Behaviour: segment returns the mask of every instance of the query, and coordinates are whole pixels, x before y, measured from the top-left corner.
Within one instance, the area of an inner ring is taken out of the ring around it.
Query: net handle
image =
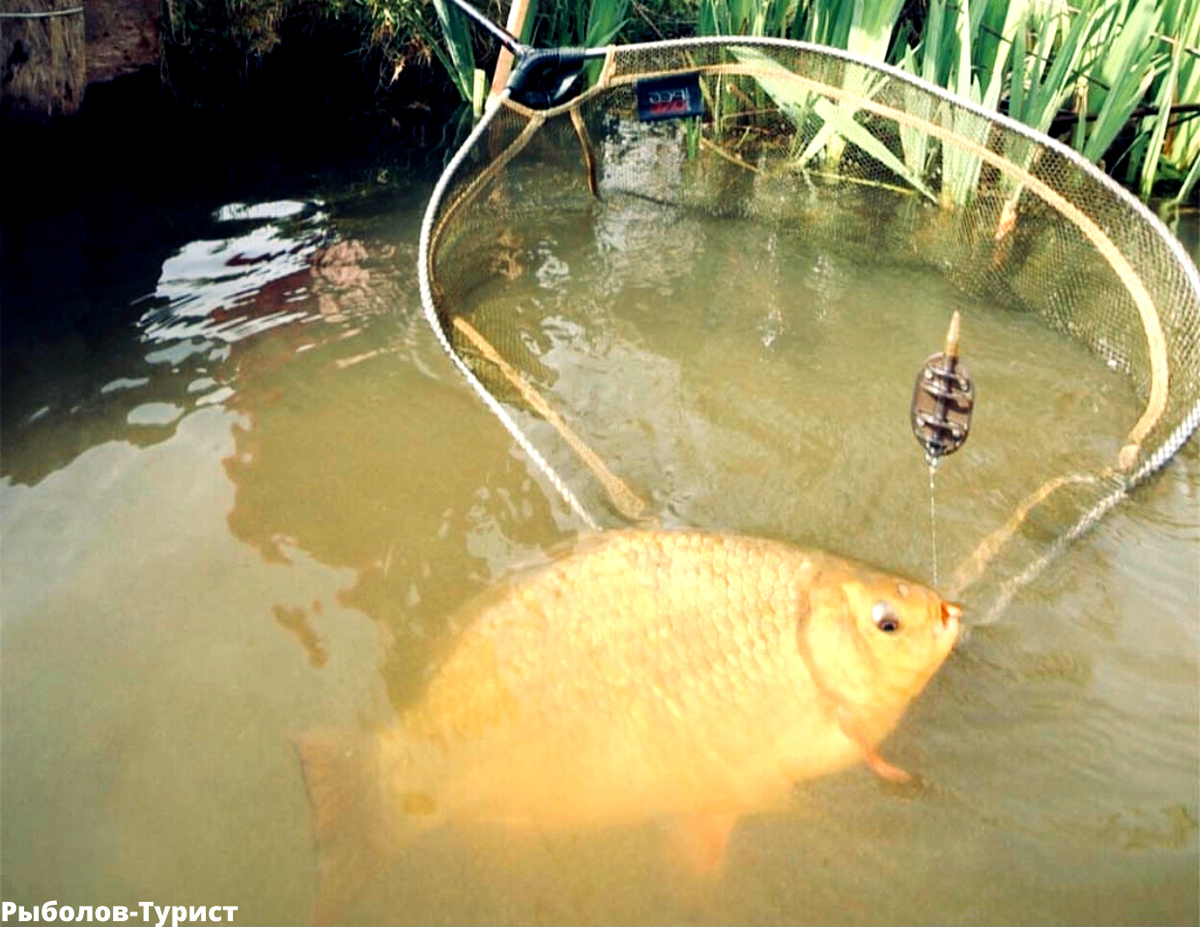
[[[500,43],[503,48],[495,71],[490,99],[508,98],[537,103],[536,109],[549,108],[563,103],[571,94],[576,78],[587,60],[607,56],[607,48],[587,48],[561,47],[538,49],[522,42],[513,32],[498,25],[465,0],[449,0],[456,8]],[[528,11],[529,0],[516,0],[510,12],[509,26],[519,30]]]

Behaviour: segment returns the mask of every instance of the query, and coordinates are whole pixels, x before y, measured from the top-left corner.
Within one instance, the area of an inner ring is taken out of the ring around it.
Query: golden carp
[[[592,539],[568,556],[498,587],[465,607],[460,638],[429,680],[423,695],[394,725],[353,742],[329,733],[306,736],[298,745],[312,800],[320,855],[318,921],[332,920],[385,860],[393,859],[416,829],[442,820],[487,821],[542,828],[578,828],[674,816],[692,822],[694,868],[718,867],[729,831],[740,815],[781,806],[795,783],[865,760],[889,779],[907,777],[874,752],[953,648],[960,610],[922,586],[828,554],[769,540],[694,531],[613,531]]]

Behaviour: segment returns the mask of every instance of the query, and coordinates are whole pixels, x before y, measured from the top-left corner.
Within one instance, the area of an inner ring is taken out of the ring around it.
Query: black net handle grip
[[[511,98],[532,108],[548,108],[559,104],[571,95],[575,83],[587,60],[603,57],[608,51],[603,48],[582,48],[564,47],[549,49],[536,49],[523,43],[507,30],[493,22],[465,0],[449,0],[461,11],[479,26],[487,31],[512,53],[516,61],[505,88]]]

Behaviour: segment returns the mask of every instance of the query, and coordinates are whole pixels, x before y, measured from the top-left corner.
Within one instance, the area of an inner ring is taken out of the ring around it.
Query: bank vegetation
[[[605,0],[531,0],[520,38],[537,47],[634,42],[688,35],[755,35],[816,42],[887,62],[1060,139],[1140,193],[1193,202],[1200,193],[1200,0]],[[8,93],[25,81],[24,96],[37,101],[38,61],[54,62],[55,93],[66,87],[66,97],[41,107],[47,113],[73,111],[84,89],[77,45],[83,34],[82,17],[69,14],[86,8],[90,30],[108,35],[120,15],[149,22],[159,41],[152,57],[163,101],[178,109],[327,109],[335,112],[424,110],[429,127],[440,125],[460,102],[477,104],[499,52],[490,36],[469,24],[447,0],[165,0],[119,0],[70,7],[73,0],[30,0],[30,7],[46,6],[46,12],[0,19],[8,52],[3,77]],[[508,2],[479,0],[478,7],[495,22],[507,21]],[[89,69],[97,52],[89,38]]]

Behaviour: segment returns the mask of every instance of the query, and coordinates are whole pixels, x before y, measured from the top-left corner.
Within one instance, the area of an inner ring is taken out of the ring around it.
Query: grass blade
[[[917,174],[895,155],[863,125],[853,118],[854,109],[837,104],[819,94],[810,108],[825,122],[821,132],[835,132],[848,142],[855,145],[887,167],[928,198],[936,202],[935,197]],[[754,77],[779,109],[800,129],[809,109],[811,93],[794,82],[792,73],[758,49],[736,48],[731,50],[738,60],[754,66]],[[802,166],[822,147],[815,140],[797,162]],[[885,78],[875,86],[876,93],[883,84]]]
[[[473,96],[475,63],[470,28],[464,16],[456,10],[451,11],[448,6],[446,0],[433,0],[433,4],[443,31],[445,42],[444,46],[434,46],[463,100],[470,102]]]
[[[1170,121],[1171,112],[1170,108],[1173,100],[1184,53],[1183,43],[1179,42],[1175,45],[1166,79],[1161,83],[1156,102],[1157,114],[1147,121],[1152,127],[1148,148],[1142,167],[1140,181],[1141,196],[1145,199],[1150,198],[1157,175],[1167,128]]]
[[[1110,88],[1103,95],[1103,100],[1087,135],[1087,141],[1082,150],[1083,156],[1097,163],[1105,154],[1145,94],[1161,65],[1157,64],[1156,42],[1150,39],[1157,30],[1159,18],[1155,0],[1140,0],[1117,32],[1115,39],[1104,47],[1092,71],[1095,81]]]

